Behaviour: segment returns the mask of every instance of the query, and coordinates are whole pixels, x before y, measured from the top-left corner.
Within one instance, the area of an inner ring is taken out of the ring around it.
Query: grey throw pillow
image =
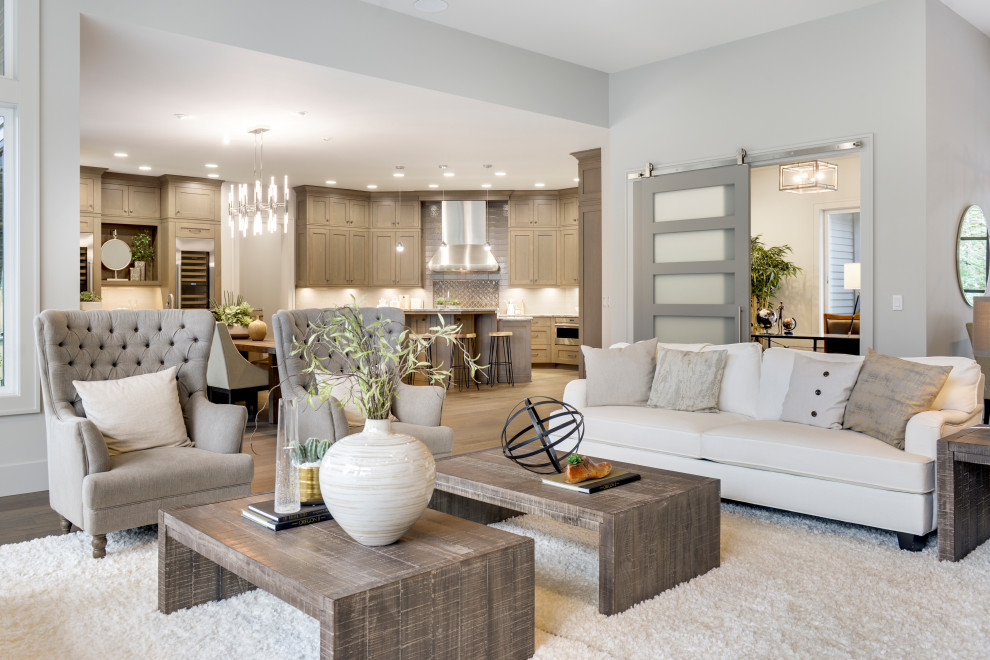
[[[644,406],[650,394],[650,387],[654,372],[657,339],[653,338],[620,348],[602,349],[582,346],[587,380],[587,406],[621,405],[636,406]]]
[[[701,352],[660,349],[651,390],[647,405],[651,407],[694,412],[718,412],[718,403],[724,369],[728,352],[724,350],[714,350]]]
[[[951,367],[945,366],[925,365],[876,353],[870,348],[846,406],[843,427],[875,437],[899,449],[904,449],[906,424],[915,414],[928,410],[948,377]]]
[[[861,363],[857,362],[848,363],[827,361],[802,353],[796,353],[787,392],[782,405],[781,420],[825,428],[841,429],[847,402],[860,374]]]

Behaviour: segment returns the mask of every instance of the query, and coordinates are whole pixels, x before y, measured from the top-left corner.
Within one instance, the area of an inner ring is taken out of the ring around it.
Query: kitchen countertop
[[[499,314],[497,318],[503,321],[532,321],[533,317],[531,316],[511,315]]]
[[[435,308],[417,309],[410,309],[402,310],[407,314],[448,314],[471,313],[495,313],[498,311],[494,308],[477,308],[461,307],[463,308],[449,309],[439,309]]]

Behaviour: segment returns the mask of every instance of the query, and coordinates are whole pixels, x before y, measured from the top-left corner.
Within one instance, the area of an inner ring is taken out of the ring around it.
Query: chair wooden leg
[[[72,523],[67,519],[60,516],[59,521],[62,534],[68,534],[71,530]]]
[[[98,534],[92,536],[92,550],[93,558],[97,559],[104,558],[106,554],[105,546],[106,548],[107,539],[105,534]]]

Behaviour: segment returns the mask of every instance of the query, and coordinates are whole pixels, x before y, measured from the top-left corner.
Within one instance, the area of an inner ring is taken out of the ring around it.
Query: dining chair
[[[824,334],[853,335],[858,335],[860,330],[860,314],[834,314],[824,313]],[[858,355],[860,354],[860,344],[858,336],[848,338],[826,338],[823,342],[825,352]]]
[[[208,398],[215,403],[233,404],[240,401],[245,401],[249,416],[257,415],[258,393],[269,389],[269,378],[267,370],[252,363],[241,355],[235,346],[226,325],[222,323],[216,323],[207,371]]]

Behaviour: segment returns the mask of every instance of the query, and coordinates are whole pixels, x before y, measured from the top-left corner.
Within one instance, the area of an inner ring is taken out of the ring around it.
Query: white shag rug
[[[892,533],[744,505],[722,504],[721,567],[610,618],[597,613],[597,535],[528,515],[504,522],[497,527],[536,538],[536,658],[565,660],[604,658],[704,658],[937,657],[986,658],[990,653],[990,542],[957,563],[938,562],[934,537],[922,553],[901,552]],[[164,616],[157,611],[157,548],[155,531],[145,528],[108,535],[107,558],[97,561],[90,557],[89,537],[81,532],[0,547],[0,657],[10,660],[26,658],[265,658],[318,658],[319,623],[260,590]]]

